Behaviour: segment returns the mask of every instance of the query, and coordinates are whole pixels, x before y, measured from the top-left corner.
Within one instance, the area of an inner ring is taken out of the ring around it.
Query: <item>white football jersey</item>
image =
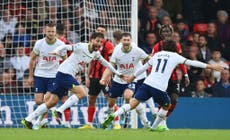
[[[114,63],[116,66],[118,71],[124,75],[133,75],[136,70],[140,67],[142,66],[141,60],[147,59],[148,55],[134,43],[131,43],[132,47],[131,51],[127,52],[127,53],[122,51],[122,45],[121,43],[116,46],[112,55],[110,59],[110,62]],[[119,83],[122,84],[126,84],[127,82],[123,80],[119,77],[116,74],[113,79],[114,81]],[[138,80],[142,79],[146,77],[146,72],[144,72],[135,79]]]
[[[91,54],[89,51],[89,43],[78,43],[71,46],[73,47],[72,50],[73,51],[71,55],[61,64],[58,70],[59,71],[63,73],[69,74],[73,76],[74,77],[78,72],[83,70],[85,64],[89,63],[90,62],[95,59],[100,60],[104,58],[101,56],[99,51],[93,51]]]
[[[43,39],[37,40],[33,49],[33,51],[37,56],[38,54],[38,60],[35,69],[34,75],[36,76],[48,78],[55,78],[57,71],[57,70],[59,66],[59,62],[62,58],[59,56],[53,55],[48,54],[48,53],[53,51],[54,50],[59,46],[64,44],[61,40],[57,39],[54,44],[48,44],[45,39],[44,37]],[[66,52],[62,52],[62,54],[61,56],[65,56],[66,54]]]
[[[145,79],[144,83],[150,86],[160,90],[165,92],[168,86],[168,82],[174,68],[179,64],[181,64],[185,62],[186,58],[185,58],[178,54],[173,52],[172,52],[161,51],[157,53],[147,62],[148,64],[153,66],[150,75]]]

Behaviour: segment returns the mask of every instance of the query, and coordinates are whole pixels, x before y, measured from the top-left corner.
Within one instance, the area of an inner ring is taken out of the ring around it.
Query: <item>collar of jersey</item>
[[[132,46],[130,45],[128,50],[126,51],[124,51],[123,47],[121,48],[122,52],[127,53],[128,53],[132,50]]]
[[[55,44],[56,40],[57,42],[57,38],[55,38],[54,42],[50,43],[49,44],[45,38],[45,40],[48,45],[52,45]]]

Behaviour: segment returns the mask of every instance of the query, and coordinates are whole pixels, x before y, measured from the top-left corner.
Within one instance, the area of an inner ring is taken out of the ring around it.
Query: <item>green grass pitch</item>
[[[22,128],[1,128],[0,131],[0,139],[3,140],[230,140],[230,130],[198,129],[171,129],[170,131],[160,132],[151,132],[146,129],[133,129],[111,130],[104,130],[100,129],[90,130],[81,130],[73,128],[74,129],[43,129],[35,131]]]

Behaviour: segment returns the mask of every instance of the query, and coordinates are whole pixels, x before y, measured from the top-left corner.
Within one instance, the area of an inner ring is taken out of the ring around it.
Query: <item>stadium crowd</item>
[[[230,23],[228,18],[230,11],[230,1],[226,0],[138,0],[138,46],[143,49],[146,53],[151,54],[153,46],[161,39],[158,32],[162,25],[170,25],[174,27],[173,39],[177,42],[181,44],[184,56],[193,60],[198,60],[212,64],[218,63],[222,65],[226,68],[223,72],[212,71],[208,69],[203,70],[198,68],[188,67],[188,73],[190,81],[190,85],[186,88],[184,77],[182,72],[178,67],[177,74],[180,84],[180,96],[194,97],[198,98],[215,97],[230,97],[229,69],[230,61]],[[112,11],[117,9],[116,5],[123,2],[120,0],[93,0],[85,5],[86,9],[83,9],[82,0],[41,0],[34,2],[23,0],[3,0],[0,9],[0,90],[0,94],[29,93],[33,94],[33,87],[29,86],[27,82],[28,76],[28,72],[29,56],[36,40],[43,38],[43,28],[45,24],[51,21],[57,23],[61,23],[65,25],[65,37],[70,42],[75,43],[88,40],[88,35],[95,29],[97,24],[110,25],[107,29],[107,37],[116,45],[115,41],[113,38],[113,32],[119,29],[125,31],[131,24],[118,19],[117,15],[110,14],[99,5],[108,4],[113,8],[109,9]],[[123,8],[124,12],[120,16],[124,17],[128,16]],[[101,3],[96,6],[95,3]],[[120,26],[126,24],[127,26]]]

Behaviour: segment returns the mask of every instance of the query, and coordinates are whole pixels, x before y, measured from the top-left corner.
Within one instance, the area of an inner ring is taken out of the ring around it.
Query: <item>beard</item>
[[[46,38],[50,41],[54,40],[55,38],[55,36],[46,36]]]
[[[99,47],[100,46],[94,45],[92,47],[93,52],[94,51],[98,51]]]

